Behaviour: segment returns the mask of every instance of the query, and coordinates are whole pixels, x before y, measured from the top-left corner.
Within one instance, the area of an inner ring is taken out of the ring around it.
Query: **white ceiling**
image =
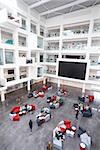
[[[28,4],[31,9],[35,9],[36,11],[40,13],[41,16],[46,16],[44,17],[48,18],[64,14],[72,12],[77,10],[82,9],[96,5],[100,4],[100,0],[23,0],[24,2]]]

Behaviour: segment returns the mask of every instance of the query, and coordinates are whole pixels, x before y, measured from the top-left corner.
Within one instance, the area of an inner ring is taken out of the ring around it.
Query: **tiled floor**
[[[26,93],[23,95],[23,93],[24,91],[21,91],[21,93],[18,92],[18,93],[14,94],[14,97],[10,96],[13,100],[11,101],[6,102],[8,103],[6,106],[4,105],[0,108],[0,150],[46,150],[46,146],[48,141],[52,141],[52,132],[56,125],[59,123],[59,121],[65,119],[65,118],[70,119],[72,121],[72,123],[78,127],[78,126],[81,126],[85,128],[92,138],[92,147],[91,147],[91,150],[100,150],[100,112],[98,112],[98,110],[100,106],[99,105],[95,105],[93,104],[90,106],[94,108],[97,108],[97,111],[95,109],[93,109],[93,117],[92,118],[84,118],[79,115],[79,120],[77,121],[75,120],[75,113],[73,109],[73,103],[77,102],[77,97],[80,94],[80,90],[72,89],[70,90],[70,93],[69,96],[64,98],[64,102],[66,103],[63,106],[59,108],[60,109],[52,110],[52,119],[51,120],[43,124],[42,126],[38,127],[36,123],[36,116],[38,114],[42,106],[48,106],[48,104],[46,103],[46,97],[47,95],[53,95],[56,92],[56,89],[53,89],[54,90],[48,91],[48,93],[46,93],[44,98],[37,98],[36,100],[35,98],[27,99],[27,96]],[[9,113],[13,105],[14,106],[16,103],[15,99],[13,99],[15,97],[16,99],[17,95],[22,94],[24,97],[22,103],[35,103],[36,104],[36,111],[34,112],[34,114],[27,114],[27,115],[21,117],[20,121],[19,122],[13,122],[9,119]],[[64,150],[79,150],[80,139],[77,137],[77,135],[74,138],[68,138],[68,137],[66,139],[64,143]],[[29,129],[28,124],[30,118],[33,120],[33,130],[31,134]],[[8,99],[9,99],[9,96],[8,96]]]

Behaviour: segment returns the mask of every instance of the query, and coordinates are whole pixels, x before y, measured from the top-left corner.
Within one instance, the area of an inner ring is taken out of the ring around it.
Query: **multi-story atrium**
[[[52,150],[100,150],[100,132],[99,134],[100,126],[100,51],[100,0],[3,0],[5,1],[0,0],[0,132],[1,130],[0,139],[0,150]],[[32,124],[29,124],[30,120]]]

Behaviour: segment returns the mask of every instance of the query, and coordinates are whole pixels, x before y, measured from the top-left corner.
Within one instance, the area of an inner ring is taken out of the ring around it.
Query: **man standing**
[[[29,125],[30,131],[32,132],[33,123],[31,119],[30,118]]]

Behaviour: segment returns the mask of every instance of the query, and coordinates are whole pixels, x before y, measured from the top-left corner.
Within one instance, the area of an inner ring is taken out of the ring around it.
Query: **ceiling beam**
[[[42,13],[40,13],[40,17],[41,16],[52,13],[56,11],[62,10],[73,6],[78,5],[87,1],[89,0],[77,0],[75,1],[62,6],[49,10]]]
[[[87,7],[80,4],[78,6],[82,8],[87,8]]]
[[[29,6],[29,8],[32,8],[30,9],[35,8],[46,3],[52,1],[50,0],[41,0]]]

